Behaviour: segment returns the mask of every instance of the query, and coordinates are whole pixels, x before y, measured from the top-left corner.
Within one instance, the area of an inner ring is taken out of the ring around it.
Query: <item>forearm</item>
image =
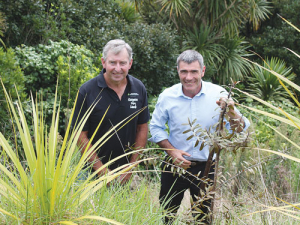
[[[136,150],[145,148],[147,142],[148,132],[148,124],[146,123],[144,124],[140,124],[137,126],[137,130],[135,143],[134,148]],[[139,153],[135,153],[131,155],[130,162],[136,162],[138,159]]]
[[[189,167],[191,164],[191,162],[190,161],[185,159],[184,156],[189,156],[191,155],[181,150],[175,148],[168,140],[168,138],[157,143],[161,148],[169,149],[170,150],[165,150],[168,155],[172,158],[172,163],[176,165],[185,169]]]
[[[77,144],[81,150],[81,154],[83,155],[84,153],[89,151],[92,147],[91,143],[89,146],[88,145],[89,140],[87,136],[87,132],[83,131],[80,135]],[[94,151],[92,152],[91,152],[88,158],[88,163],[89,161],[92,165],[93,170],[96,171],[103,166],[103,164],[95,151]],[[105,168],[98,172],[99,177],[100,176],[103,175],[108,172],[109,172],[109,168]],[[88,147],[88,149],[86,148]]]
[[[170,143],[168,139],[164,139],[166,140],[163,140],[157,143],[161,148],[168,149],[175,149],[175,147]],[[170,154],[173,150],[165,150],[165,151],[169,156]]]
[[[89,160],[92,164],[92,167],[94,171],[96,171],[103,166],[103,164],[100,159],[96,153],[92,153],[92,154]],[[100,176],[104,175],[110,171],[107,167],[106,167],[101,170],[97,172],[99,173],[96,173]]]

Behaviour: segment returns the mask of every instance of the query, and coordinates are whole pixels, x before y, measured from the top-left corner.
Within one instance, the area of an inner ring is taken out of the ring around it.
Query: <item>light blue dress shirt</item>
[[[199,150],[201,143],[195,148],[196,136],[187,141],[187,138],[192,135],[192,132],[183,134],[183,132],[189,129],[190,125],[181,125],[188,123],[188,118],[191,122],[195,119],[197,120],[195,124],[201,125],[201,128],[207,130],[211,127],[211,133],[215,130],[213,127],[218,121],[220,113],[220,108],[215,102],[222,97],[227,97],[228,93],[224,88],[209,82],[202,81],[202,87],[200,92],[192,98],[185,96],[182,90],[182,84],[180,83],[164,90],[159,96],[150,124],[150,132],[152,137],[148,140],[157,143],[166,139],[177,149],[183,150],[191,155],[190,157],[184,157],[188,160],[199,161],[207,161],[209,153],[209,146],[206,145],[201,151]],[[244,132],[250,125],[248,118],[243,117],[245,124]],[[230,130],[230,125],[228,121],[226,121],[226,129]],[[169,136],[166,130],[166,122],[168,123],[169,131]],[[235,108],[236,112],[241,115],[241,113]]]

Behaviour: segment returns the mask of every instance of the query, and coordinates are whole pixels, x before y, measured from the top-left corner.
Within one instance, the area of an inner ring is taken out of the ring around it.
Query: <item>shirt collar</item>
[[[108,87],[105,80],[104,75],[104,74],[106,71],[106,69],[102,69],[102,70],[98,76],[97,81],[98,86],[102,88],[106,88]],[[126,77],[129,85],[132,86],[133,80],[132,81],[132,76],[128,74]]]
[[[98,86],[102,88],[106,88],[107,86],[106,82],[104,78],[104,74],[106,71],[107,70],[103,69],[102,70],[98,76],[97,78],[97,82]]]
[[[201,95],[201,94],[205,94],[207,91],[206,82],[202,81],[201,82],[201,88],[200,92],[196,94],[197,97]],[[181,82],[179,86],[178,84],[178,90],[177,94],[178,96],[182,96],[186,98],[191,98],[187,96],[183,93],[183,88]]]

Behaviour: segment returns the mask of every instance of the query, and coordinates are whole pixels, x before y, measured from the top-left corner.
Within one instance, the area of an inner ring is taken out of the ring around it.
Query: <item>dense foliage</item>
[[[89,40],[93,42],[97,41],[97,36],[102,24],[102,18],[106,18],[110,16],[115,16],[118,12],[118,6],[116,3],[105,0],[97,1],[93,0],[87,1],[76,1],[60,0],[50,1],[28,0],[18,0],[16,1],[4,0],[0,2],[0,11],[3,12],[5,20],[7,21],[7,28],[4,40],[9,46],[16,46],[22,44],[28,45],[47,44],[49,40],[58,41],[62,39],[68,39],[74,43],[85,43],[89,44]]]
[[[120,7],[116,2],[103,0],[101,1],[53,1],[50,3],[38,1],[23,1],[19,0],[13,3],[10,1],[2,1],[0,4],[0,11],[3,11],[8,27],[5,33],[4,41],[11,46],[16,46],[24,44],[28,47],[28,54],[33,54],[33,46],[43,44],[45,53],[42,61],[52,60],[51,57],[60,53],[60,51],[53,53],[49,52],[50,56],[46,56],[46,50],[50,40],[58,42],[62,39],[68,40],[74,44],[83,45],[94,53],[96,61],[103,47],[109,40],[117,38],[122,38],[132,45],[134,53],[134,62],[131,74],[141,79],[145,84],[150,94],[158,94],[162,87],[171,85],[177,81],[177,76],[174,68],[176,56],[178,53],[177,37],[175,32],[170,29],[167,25],[157,24],[149,25],[139,22],[135,22],[138,18],[132,9],[132,5],[123,3]],[[27,81],[31,84],[35,83],[32,90],[35,92],[37,88],[42,87],[40,82],[49,82],[51,87],[56,76],[52,76],[55,71],[55,68],[47,68],[37,62],[33,62],[36,66],[37,71],[32,76],[36,76],[40,73],[49,76],[44,76],[44,80],[34,79]],[[72,85],[78,88],[77,84]],[[94,63],[99,67],[99,63]]]
[[[206,79],[211,80],[216,83],[223,84],[227,84],[231,82],[230,78],[237,80],[243,80],[245,76],[249,73],[249,64],[245,61],[243,57],[249,56],[247,51],[249,44],[244,42],[243,37],[239,35],[241,28],[247,21],[255,30],[259,28],[260,22],[268,18],[270,6],[270,2],[265,0],[217,1],[175,0],[177,1],[155,0],[147,1],[135,1],[138,9],[146,23],[155,23],[158,21],[170,24],[170,26],[177,30],[180,36],[180,46],[181,50],[190,49],[194,49],[200,52],[204,57],[206,68]]]
[[[22,100],[25,100],[26,95],[25,92],[25,88],[24,75],[15,57],[14,51],[10,48],[6,51],[2,48],[0,48],[0,78],[8,90],[10,95],[13,100],[17,100],[17,92],[18,92]],[[10,118],[6,100],[3,89],[1,85],[0,92],[0,129],[4,132],[5,128],[9,125],[9,120]]]
[[[281,19],[278,15],[282,16],[293,24],[297,27],[300,27],[299,15],[300,7],[299,1],[289,0],[273,0],[272,2],[274,7],[272,11],[273,13],[271,18],[262,23],[261,27],[256,33],[250,32],[242,32],[247,36],[247,40],[252,44],[254,51],[264,58],[269,57],[277,57],[287,62],[289,66],[293,67],[293,72],[296,74],[300,74],[300,64],[299,59],[289,52],[286,48],[291,49],[299,54],[300,50],[300,33]],[[300,84],[300,75],[295,79],[295,83]]]
[[[254,66],[250,77],[248,78],[247,91],[252,94],[266,101],[272,100],[278,102],[280,102],[289,98],[289,94],[285,91],[283,87],[280,83],[277,77],[275,77],[272,73],[257,66]],[[284,76],[290,80],[294,80],[295,76],[292,72],[292,68],[286,66],[286,63],[278,58],[273,57],[270,59],[267,58],[263,63],[263,66],[268,69],[272,70]]]
[[[133,36],[138,38],[130,38],[128,41],[134,49],[134,59],[132,68],[130,71],[133,75],[141,80],[145,85],[149,94],[156,95],[160,93],[163,87],[168,87],[179,82],[176,67],[176,60],[178,52],[178,46],[176,43],[176,35],[166,25],[158,24],[147,25],[140,23],[135,23],[134,26],[129,26],[125,27],[124,32],[127,37]]]
[[[60,133],[64,134],[64,125],[63,121],[67,124],[69,109],[73,107],[74,101],[79,87],[85,82],[95,76],[100,72],[100,69],[94,65],[95,58],[94,54],[83,46],[76,45],[66,41],[55,42],[49,41],[49,45],[44,45],[40,44],[34,47],[22,45],[14,50],[25,77],[24,82],[25,86],[24,91],[28,96],[32,93],[35,99],[36,93],[43,94],[44,100],[40,100],[43,104],[45,108],[46,121],[50,124],[55,90],[58,83],[58,91],[61,101],[61,109],[66,114],[60,114],[61,122]]]
[[[54,93],[56,88],[57,82],[58,80],[59,93],[62,99],[62,106],[66,107],[67,103],[70,99],[74,101],[78,88],[82,84],[86,81],[97,75],[100,70],[93,65],[94,54],[85,48],[85,47],[73,44],[67,41],[54,42],[50,41],[49,45],[44,45],[40,44],[36,47],[32,47],[24,45],[16,48],[16,55],[26,78],[25,81],[27,94],[33,93],[34,94],[43,90],[45,92]]]

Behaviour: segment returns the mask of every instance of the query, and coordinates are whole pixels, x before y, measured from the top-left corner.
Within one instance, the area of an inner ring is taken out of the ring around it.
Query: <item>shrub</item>
[[[134,54],[134,61],[132,69],[130,73],[143,81],[150,94],[158,94],[163,86],[169,86],[178,81],[175,67],[176,59],[176,55],[179,48],[177,44],[177,34],[167,25],[157,24],[147,25],[139,21],[138,14],[134,12],[134,7],[130,2],[100,0],[80,1],[69,0],[57,1],[25,1],[17,0],[13,2],[8,0],[3,0],[0,4],[0,9],[4,14],[7,21],[7,28],[3,41],[11,46],[18,46],[25,43],[27,47],[21,47],[26,55],[30,56],[37,63],[26,64],[25,75],[33,75],[28,77],[26,85],[33,85],[33,89],[38,89],[43,84],[43,82],[51,83],[51,90],[56,81],[55,67],[48,65],[48,61],[57,61],[56,50],[49,51],[39,45],[45,46],[50,40],[54,41],[67,40],[74,44],[83,45],[97,56],[101,52],[105,44],[111,39],[120,38],[126,40],[133,48]],[[44,51],[43,59],[36,55]],[[31,70],[30,67],[37,67],[37,70],[27,73]],[[22,60],[31,61],[31,60],[22,55]]]
[[[49,45],[43,45],[41,44],[35,47],[23,45],[16,48],[16,53],[20,65],[24,72],[26,79],[26,92],[29,94],[31,92],[35,93],[42,89],[51,93],[54,93],[56,87],[57,79],[60,74],[60,85],[65,85],[69,79],[69,71],[70,73],[70,78],[72,83],[74,83],[71,88],[78,89],[78,86],[95,75],[99,70],[93,66],[93,53],[82,46],[76,45],[66,41],[54,42],[50,41]],[[67,91],[61,88],[60,90]]]
[[[252,76],[248,77],[248,83],[249,85],[248,92],[262,99],[262,100],[269,101],[273,100],[274,101],[281,102],[286,99],[289,98],[289,94],[285,91],[283,86],[280,84],[279,79],[270,72],[261,68],[257,66],[254,66],[251,72]],[[273,57],[270,59],[266,59],[263,64],[264,67],[269,68],[287,78],[293,82],[295,75],[292,71],[292,67],[287,67],[285,62],[278,58]]]
[[[299,1],[289,0],[285,0],[283,5],[283,1],[279,0],[272,0],[273,10],[273,14],[270,19],[263,22],[261,28],[258,32],[252,33],[248,40],[253,46],[253,51],[264,57],[279,57],[289,64],[288,65],[292,67],[295,74],[300,74],[300,64],[298,58],[293,56],[287,49],[287,48],[299,53],[300,47],[300,34],[297,30],[290,26],[285,23],[278,15],[280,15],[295,25],[295,26],[300,27],[300,22],[298,18],[300,7]],[[295,83],[299,85],[300,83],[300,78],[298,75],[295,79]]]
[[[124,32],[125,38],[132,46],[134,53],[134,59],[132,68],[130,72],[144,83],[147,89],[147,92],[152,95],[156,95],[160,93],[163,87],[168,87],[179,82],[179,80],[176,68],[176,59],[179,52],[179,48],[176,42],[177,37],[175,33],[170,30],[167,25],[157,24],[147,25],[140,23],[135,23],[134,25],[125,27]]]
[[[25,90],[27,94],[33,93],[33,97],[37,93],[43,92],[47,102],[44,102],[45,105],[49,105],[49,115],[51,114],[52,103],[54,99],[54,93],[56,88],[57,80],[59,81],[58,90],[59,94],[61,97],[61,106],[62,110],[73,107],[72,106],[79,87],[86,81],[97,75],[97,73],[101,70],[94,66],[94,54],[89,50],[82,46],[76,45],[66,41],[55,42],[50,41],[49,45],[40,45],[33,47],[23,45],[16,48],[16,54],[20,65],[24,72],[26,89]],[[64,126],[62,122],[59,131],[63,133]],[[50,124],[51,116],[49,116],[47,122]],[[61,114],[61,120],[65,119]]]
[[[62,0],[44,1],[34,0],[30,1],[26,0],[17,0],[13,1],[7,0],[2,0],[0,3],[0,10],[3,14],[7,22],[7,28],[4,34],[5,37],[3,39],[6,44],[10,46],[17,46],[21,44],[25,44],[29,46],[34,46],[40,44],[47,44],[49,40],[58,41],[68,39],[73,43],[80,44],[88,44],[90,39],[93,42],[97,42],[97,38],[98,30],[101,29],[101,18],[110,16],[114,19],[120,11],[118,4],[113,1],[103,0],[91,0],[87,1],[81,0]]]
[[[5,86],[9,89],[9,92],[12,99],[15,100],[17,99],[17,95],[16,88],[19,93],[23,93],[20,95],[21,99],[25,99],[26,95],[23,91],[25,90],[24,83],[24,75],[22,71],[15,58],[15,54],[13,50],[10,48],[5,51],[1,47],[0,50],[0,77]],[[0,97],[0,129],[3,131],[4,128],[9,121],[9,114],[7,110],[7,105],[3,89],[1,86]]]

